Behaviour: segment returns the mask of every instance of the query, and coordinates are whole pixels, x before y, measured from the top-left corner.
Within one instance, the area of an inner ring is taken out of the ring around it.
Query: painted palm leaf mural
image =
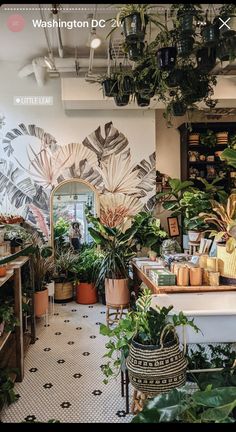
[[[2,140],[3,156],[1,160],[0,187],[0,197],[6,197],[12,208],[16,209],[16,213],[20,213],[40,230],[46,238],[49,234],[49,203],[51,190],[65,179],[76,178],[85,180],[91,184],[97,189],[100,196],[101,219],[110,226],[115,226],[126,220],[126,221],[145,207],[151,208],[154,204],[156,167],[155,166],[155,152],[148,156],[137,164],[132,161],[132,148],[130,148],[128,140],[122,132],[115,128],[112,122],[104,124],[104,133],[100,126],[80,143],[75,142],[60,145],[56,139],[42,128],[35,125],[20,124],[6,133]],[[36,137],[38,141],[37,149],[31,143],[25,142],[26,159],[23,164],[15,155],[18,137],[24,137]]]

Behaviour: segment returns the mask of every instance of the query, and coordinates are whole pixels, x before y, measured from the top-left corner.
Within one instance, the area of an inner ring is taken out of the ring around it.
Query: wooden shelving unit
[[[29,257],[24,255],[28,248],[22,251],[22,256],[19,256],[19,253],[12,255],[11,266],[11,270],[8,271],[6,276],[0,279],[0,287],[1,287],[12,278],[13,279],[14,295],[14,309],[15,315],[20,325],[15,326],[14,332],[3,333],[3,334],[0,338],[0,367],[6,367],[6,363],[9,368],[15,367],[20,372],[13,378],[18,381],[22,381],[24,376],[24,358],[29,344],[35,342],[35,327],[34,304],[32,300],[31,313],[31,332],[24,333],[23,326],[22,299],[22,289],[21,270],[24,265],[29,261]],[[7,363],[3,357],[2,352],[5,351],[8,339],[10,342],[10,350],[14,345],[14,348],[8,356]],[[16,259],[13,255],[17,255]]]
[[[189,161],[189,151],[198,152],[202,155],[209,156],[215,156],[215,152],[223,150],[228,147],[228,144],[216,144],[216,146],[212,148],[200,144],[189,144],[188,137],[190,133],[187,128],[185,123],[178,128],[180,132],[181,154],[181,180],[191,180],[200,190],[203,188],[203,184],[199,181],[197,177],[201,177],[210,182],[223,170],[226,174],[218,184],[224,186],[224,191],[229,192],[233,189],[232,180],[230,176],[230,171],[236,171],[236,170],[227,166],[225,162],[219,159],[221,158],[215,157],[214,161]],[[236,124],[232,122],[218,122],[214,123],[192,123],[192,133],[204,133],[209,129],[216,133],[226,131],[231,135],[236,135]],[[191,177],[191,168],[195,168],[199,171],[199,175],[195,178]],[[208,177],[209,167],[211,166],[215,169],[215,174]]]

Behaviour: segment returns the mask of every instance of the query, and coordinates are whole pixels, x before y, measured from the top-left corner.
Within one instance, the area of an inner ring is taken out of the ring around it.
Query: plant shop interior
[[[7,423],[236,423],[236,28],[236,6],[232,4],[0,4],[0,400],[0,422]]]

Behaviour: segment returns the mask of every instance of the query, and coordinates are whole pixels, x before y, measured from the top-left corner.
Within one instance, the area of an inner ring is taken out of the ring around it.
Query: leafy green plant
[[[113,377],[118,375],[122,362],[128,355],[130,346],[132,339],[144,345],[158,345],[160,341],[160,336],[164,328],[169,323],[173,324],[165,334],[164,340],[165,342],[174,340],[175,336],[173,332],[173,326],[176,327],[182,325],[189,325],[194,328],[195,331],[199,331],[198,327],[194,324],[194,320],[189,320],[181,311],[178,315],[174,314],[169,316],[169,312],[173,309],[173,306],[158,308],[154,309],[149,306],[151,306],[152,294],[149,289],[144,289],[141,295],[136,302],[135,308],[130,312],[128,312],[124,319],[121,319],[115,328],[111,329],[103,324],[100,325],[100,334],[109,337],[110,340],[105,345],[107,351],[104,356],[108,358],[108,362],[101,368],[106,378],[103,383],[107,383],[109,378]]]
[[[164,192],[157,193],[156,197],[157,201],[157,202],[162,203],[163,208],[166,210],[170,211],[172,216],[176,216],[180,215],[182,210],[179,203],[183,193],[186,191],[193,191],[196,189],[192,186],[195,184],[191,181],[182,181],[178,179],[174,178],[170,178],[168,181],[169,189]]]
[[[118,227],[111,228],[101,223],[100,218],[94,217],[91,213],[87,213],[87,220],[94,225],[88,228],[89,232],[96,244],[100,246],[103,252],[103,256],[100,264],[100,268],[96,282],[96,286],[104,283],[105,278],[116,279],[124,279],[128,278],[129,263],[131,258],[135,255],[131,247],[133,242],[133,238],[137,228],[132,226],[124,232]]]
[[[208,131],[200,133],[200,143],[205,146],[209,148],[214,148],[216,145],[217,140],[215,132],[209,129],[206,130]]]
[[[191,192],[187,191],[183,193],[183,197],[180,199],[179,204],[182,212],[184,216],[184,226],[186,230],[191,230],[202,231],[207,230],[208,226],[200,216],[198,215],[202,212],[206,212],[211,209],[211,205],[209,201],[209,195],[206,193],[201,191]]]
[[[134,217],[132,226],[136,228],[136,231],[134,235],[134,239],[137,246],[138,244],[142,247],[147,247],[156,252],[159,253],[160,247],[164,239],[168,238],[168,234],[163,230],[161,229],[160,220],[154,217],[151,212],[140,212]]]
[[[88,248],[81,252],[78,257],[72,268],[73,271],[76,275],[79,281],[79,282],[94,283],[96,280],[97,274],[99,270],[102,261],[103,255],[97,248],[93,247],[94,248]]]
[[[11,374],[12,372],[16,373],[19,372],[15,369],[2,369],[1,367],[0,372],[0,410],[3,408],[4,404],[5,404],[9,405],[18,400],[19,396],[19,395],[15,393],[14,388],[14,383],[11,378]]]
[[[54,225],[54,239],[57,248],[63,248],[65,245],[65,241],[64,237],[68,234],[70,225],[70,221],[63,219],[65,218],[60,217],[59,218],[55,224]]]
[[[73,281],[75,277],[74,272],[74,266],[78,260],[78,256],[73,254],[73,250],[69,249],[64,251],[63,250],[59,251],[57,250],[55,255],[54,268],[54,273],[53,277],[56,282]]]
[[[226,161],[227,164],[235,168],[236,168],[236,149],[228,148],[222,152],[220,156],[221,160]]]
[[[14,308],[10,301],[6,300],[5,301],[1,301],[0,308],[0,323],[4,323],[4,329],[6,332],[13,331],[15,326],[18,325],[19,325],[19,323],[15,316],[14,312]]]
[[[172,390],[166,394],[161,394],[147,402],[142,411],[132,419],[132,423],[160,423],[164,422],[191,423],[234,423],[235,421],[232,412],[236,406],[236,387],[225,387],[212,389],[209,385],[204,391],[196,391],[192,393],[187,387],[177,388]]]

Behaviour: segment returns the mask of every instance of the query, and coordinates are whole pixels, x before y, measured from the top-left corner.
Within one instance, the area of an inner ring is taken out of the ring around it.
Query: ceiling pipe
[[[56,30],[57,41],[59,57],[63,58],[64,56],[64,50],[62,42],[61,32],[59,24],[59,15],[58,4],[52,4],[52,12],[56,19],[58,23],[58,27],[57,25]]]

